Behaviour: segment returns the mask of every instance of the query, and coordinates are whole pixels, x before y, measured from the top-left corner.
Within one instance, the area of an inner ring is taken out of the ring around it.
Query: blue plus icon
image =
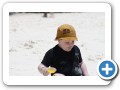
[[[110,68],[108,63],[107,65],[106,63],[106,67],[101,69],[103,70],[101,71],[105,71],[107,76],[108,74],[109,76],[109,71],[112,71],[113,69],[114,68]]]
[[[113,78],[113,76],[114,78],[117,73],[117,67],[116,63],[112,60],[101,60],[98,64],[97,70],[98,74],[102,79],[109,80]]]

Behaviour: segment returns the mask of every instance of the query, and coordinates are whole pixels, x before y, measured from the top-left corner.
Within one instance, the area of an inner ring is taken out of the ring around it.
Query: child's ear
[[[60,40],[62,39],[58,39],[58,42],[62,41]]]

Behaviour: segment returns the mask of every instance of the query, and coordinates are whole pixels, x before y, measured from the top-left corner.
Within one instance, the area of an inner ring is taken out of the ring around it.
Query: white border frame
[[[9,12],[46,12],[67,12],[105,12],[105,59],[110,60],[111,60],[111,7],[109,4],[105,3],[6,3],[3,7],[3,82],[8,85],[107,85],[111,82],[110,81],[106,81],[102,80],[99,76],[88,76],[82,77],[76,76],[59,77],[54,77],[46,76],[48,77],[34,76],[9,76]],[[47,8],[46,6],[47,4]]]

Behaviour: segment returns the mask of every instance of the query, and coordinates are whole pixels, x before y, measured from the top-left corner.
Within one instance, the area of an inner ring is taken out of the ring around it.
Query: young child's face
[[[58,40],[60,47],[65,51],[71,51],[72,47],[73,49],[74,43],[76,41],[72,40],[65,40],[59,39],[61,40]]]

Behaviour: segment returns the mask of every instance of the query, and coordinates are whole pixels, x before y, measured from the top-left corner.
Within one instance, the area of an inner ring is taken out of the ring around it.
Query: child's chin
[[[69,49],[65,51],[67,51],[68,52],[72,50],[70,49]]]

